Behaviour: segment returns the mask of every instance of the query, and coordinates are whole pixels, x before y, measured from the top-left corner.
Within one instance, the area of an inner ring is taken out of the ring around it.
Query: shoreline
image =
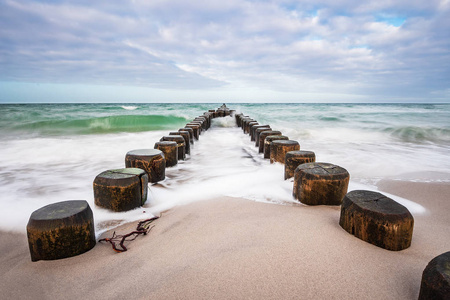
[[[155,226],[149,234],[127,244],[129,251],[116,254],[108,243],[99,243],[91,250],[79,256],[60,260],[31,262],[25,233],[0,232],[0,267],[3,271],[0,282],[0,288],[5,298],[33,299],[62,297],[72,299],[81,297],[94,298],[125,297],[148,298],[153,297],[170,299],[245,298],[250,299],[297,298],[320,299],[326,298],[347,299],[409,299],[418,297],[422,272],[432,258],[449,250],[448,213],[450,209],[450,184],[381,180],[377,185],[381,193],[385,192],[417,202],[428,210],[423,214],[413,214],[415,222],[411,247],[398,252],[385,250],[362,241],[344,231],[338,224],[340,208],[324,206],[313,207],[300,205],[294,206],[272,204],[237,198],[224,197],[196,202],[170,209],[154,222]],[[114,230],[121,235],[135,228],[137,222],[132,222],[106,232],[101,237],[110,236]]]

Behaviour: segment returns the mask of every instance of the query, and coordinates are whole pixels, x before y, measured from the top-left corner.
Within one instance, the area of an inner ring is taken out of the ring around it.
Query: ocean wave
[[[174,116],[152,115],[122,115],[118,116],[112,116],[81,119],[75,119],[69,120],[65,119],[38,121],[19,125],[12,128],[12,130],[17,131],[31,132],[35,134],[48,135],[98,134],[125,132],[139,132],[146,131],[161,130],[180,127],[186,122],[185,118]]]
[[[124,105],[120,107],[126,110],[135,110],[139,107],[135,106],[127,106]]]
[[[319,120],[329,122],[343,122],[344,120],[338,117],[324,116],[320,117],[319,116]]]
[[[404,142],[417,143],[424,143],[428,142],[437,143],[450,144],[450,129],[448,128],[425,127],[409,126],[404,126],[402,127],[389,127],[383,130],[391,135],[391,136]]]

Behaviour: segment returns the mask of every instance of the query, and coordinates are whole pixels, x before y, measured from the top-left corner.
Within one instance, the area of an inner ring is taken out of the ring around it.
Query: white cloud
[[[376,95],[389,96],[392,92],[405,98],[432,96],[449,88],[449,38],[450,22],[446,16],[450,9],[447,1],[391,1],[387,0],[363,2],[346,0],[336,1],[198,1],[81,1],[76,4],[56,1],[46,2],[25,1],[19,2],[7,0],[0,3],[0,67],[0,81],[29,81],[34,82],[126,85],[170,89],[216,90],[218,96],[225,89],[263,90],[284,93],[332,93]],[[402,26],[396,26],[387,21],[376,19],[380,16],[406,18]]]

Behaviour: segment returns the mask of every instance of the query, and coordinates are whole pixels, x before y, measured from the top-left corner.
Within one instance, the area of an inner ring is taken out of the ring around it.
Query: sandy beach
[[[129,252],[115,253],[108,244],[99,243],[90,251],[76,257],[53,261],[31,262],[25,234],[9,233],[0,233],[1,271],[0,289],[4,299],[105,299],[109,298],[162,299],[385,299],[417,299],[422,271],[432,258],[450,249],[449,215],[450,207],[450,186],[446,184],[391,181],[386,180],[379,183],[380,190],[412,200],[424,206],[428,212],[416,216],[412,244],[410,248],[397,252],[385,250],[364,242],[345,232],[338,224],[340,207],[309,207],[298,204],[293,206],[260,203],[242,199],[225,197],[178,206],[164,213],[148,236],[141,236],[128,244]],[[120,235],[131,231],[137,223],[131,223],[115,229]],[[110,236],[112,232],[106,232],[103,237]]]

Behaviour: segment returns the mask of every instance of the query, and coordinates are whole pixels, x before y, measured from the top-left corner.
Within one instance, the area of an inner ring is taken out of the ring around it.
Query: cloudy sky
[[[273,102],[450,102],[450,0],[310,0],[296,1],[200,0],[60,1],[0,0],[0,102]]]

